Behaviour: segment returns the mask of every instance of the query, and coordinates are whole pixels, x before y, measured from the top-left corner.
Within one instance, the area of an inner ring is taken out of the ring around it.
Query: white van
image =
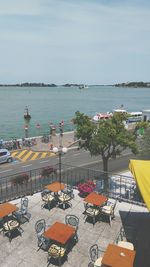
[[[0,149],[0,164],[3,163],[9,162],[8,163],[13,161],[13,159],[10,153],[7,149]]]

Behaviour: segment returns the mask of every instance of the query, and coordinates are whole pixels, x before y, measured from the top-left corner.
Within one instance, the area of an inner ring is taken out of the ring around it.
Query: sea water
[[[57,129],[60,121],[64,120],[64,131],[73,130],[73,125],[71,121],[77,110],[86,114],[92,117],[98,112],[103,113],[122,106],[123,108],[129,111],[140,111],[144,109],[150,109],[150,88],[127,88],[108,86],[90,86],[82,90],[77,87],[70,87],[58,86],[56,87],[0,87],[0,139],[7,140],[13,138],[20,138],[25,136],[25,125],[28,124],[28,129],[29,136],[34,136],[48,134],[50,130],[49,126],[50,122],[55,125]],[[24,112],[25,106],[28,106],[30,113],[32,117],[29,123],[24,120]],[[40,128],[37,130],[37,124],[40,124]]]

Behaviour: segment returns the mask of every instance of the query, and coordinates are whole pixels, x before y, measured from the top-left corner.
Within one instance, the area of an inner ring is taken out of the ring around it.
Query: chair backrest
[[[23,197],[25,198],[21,198],[21,211],[22,213],[26,213],[28,208],[28,202],[29,202],[27,197]]]
[[[42,219],[38,220],[35,224],[35,230],[37,234],[38,235],[42,235],[45,230],[46,226],[46,223],[44,219]]]
[[[74,198],[73,189],[69,184],[63,191],[62,189],[62,192],[68,195],[72,198]]]
[[[99,245],[95,244],[91,246],[89,251],[90,253],[90,257],[93,263],[94,262],[98,259],[98,246]]]
[[[51,193],[52,192],[48,189],[44,189],[41,193],[41,195],[42,197],[47,194]]]
[[[116,199],[113,201],[108,199],[107,204],[107,205],[112,207],[113,211],[115,208],[117,203],[117,199]]]
[[[76,230],[77,230],[79,223],[79,218],[78,217],[74,215],[68,215],[70,214],[66,215],[65,220],[66,224],[70,225],[76,228]]]

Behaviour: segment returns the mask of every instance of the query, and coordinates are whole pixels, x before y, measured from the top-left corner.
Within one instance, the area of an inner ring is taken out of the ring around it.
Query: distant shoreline
[[[142,88],[142,87],[146,88],[150,88],[150,82],[130,82],[126,83],[122,83],[113,85],[116,87],[127,87],[138,88]]]
[[[83,86],[87,87],[98,86],[104,86],[121,87],[138,88],[150,88],[150,82],[129,82],[125,83],[111,84],[103,85],[105,84],[99,84],[88,85],[82,84],[70,83],[59,85],[52,83],[48,84],[42,83],[33,83],[25,82],[25,83],[7,84],[0,84],[0,87],[61,87],[59,86],[66,87],[78,87],[76,88]]]

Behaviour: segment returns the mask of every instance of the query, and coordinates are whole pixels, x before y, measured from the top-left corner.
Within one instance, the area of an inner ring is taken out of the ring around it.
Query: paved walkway
[[[62,145],[61,143],[60,136],[59,134],[54,135],[56,136],[51,136],[50,141],[47,143],[42,142],[41,139],[42,139],[41,137],[37,137],[36,139],[38,143],[30,148],[34,151],[48,151],[52,150],[53,147],[59,147],[59,143],[60,144],[64,147],[68,147],[67,148],[72,146],[76,144],[76,141],[74,136],[74,132],[73,131],[71,132],[67,132],[63,133],[62,141]]]

